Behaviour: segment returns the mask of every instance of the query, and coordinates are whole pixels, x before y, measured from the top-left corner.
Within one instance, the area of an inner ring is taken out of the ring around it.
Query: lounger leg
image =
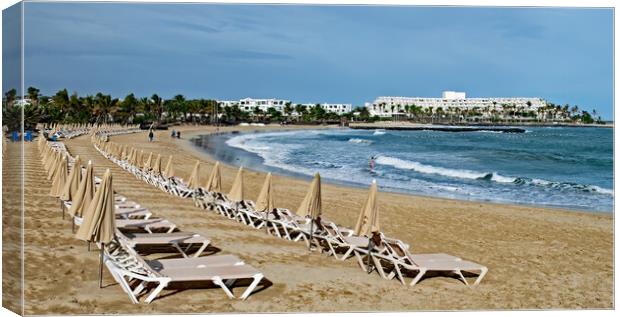
[[[283,238],[282,233],[281,235],[280,230],[275,223],[272,223],[272,226],[274,231],[278,237],[279,238]],[[287,238],[285,239],[290,240],[290,238],[285,236],[284,238]]]
[[[360,253],[356,251],[354,252],[358,261],[358,263],[363,270],[366,271],[367,271],[367,269],[360,254],[358,254]]]
[[[176,229],[176,225],[172,225],[167,232],[167,233],[171,233]]]
[[[214,277],[212,281],[213,281],[213,283],[221,287],[228,297],[232,299],[233,298],[235,298],[234,294],[233,294],[223,281],[218,277]]]
[[[146,281],[142,281],[132,292],[132,294],[137,295],[143,290],[147,282]]]
[[[419,272],[414,278],[410,284],[410,286],[415,286],[423,276],[426,272],[426,269],[420,269]]]
[[[398,278],[401,283],[401,284],[405,285],[406,284],[404,278],[400,269],[398,265],[399,264],[394,263],[395,267],[396,274]],[[420,278],[421,276],[419,272]],[[417,281],[416,282],[417,284]]]
[[[177,243],[172,243],[172,244],[181,254],[184,258],[188,258],[187,254],[183,251]]]
[[[460,270],[456,270],[452,272],[456,274],[457,274],[462,281],[469,287],[469,284],[465,278]]]
[[[484,277],[487,273],[488,272],[488,268],[484,267],[486,268],[481,269],[481,271],[478,277],[474,283],[473,285],[475,286],[479,284],[479,283]]]
[[[199,257],[206,248],[207,248],[210,243],[210,241],[205,241],[200,248],[196,252],[193,256],[194,257]]]
[[[371,255],[371,260],[373,261],[375,269],[377,270],[380,276],[384,279],[389,279],[387,275],[386,277],[385,271],[383,267],[380,262],[380,260],[375,257],[372,257]]]
[[[245,300],[252,292],[257,286],[259,284],[263,277],[263,274],[255,274],[257,275],[253,276],[254,280],[253,281],[247,288],[240,298],[241,300]]]
[[[160,282],[160,283],[155,290],[153,290],[151,294],[146,298],[145,303],[149,303],[158,296],[159,293],[166,287],[168,283],[166,282]]]
[[[332,255],[336,258],[338,259],[335,249],[334,249],[332,244],[328,242],[327,243],[328,245],[330,250],[328,254],[328,255]]]
[[[258,226],[254,227],[257,229],[261,229],[265,224],[265,223],[264,221],[260,221]]]
[[[236,280],[237,279],[230,279],[225,282],[223,283],[229,288],[231,288],[234,284]]]
[[[354,250],[353,246],[352,248],[351,246],[342,257],[343,258],[339,258],[339,260],[344,261],[350,256],[351,252],[355,251]]]

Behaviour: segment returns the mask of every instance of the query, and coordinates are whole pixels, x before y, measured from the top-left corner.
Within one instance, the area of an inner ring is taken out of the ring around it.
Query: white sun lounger
[[[104,254],[104,262],[115,279],[128,294],[133,303],[139,302],[136,296],[140,294],[148,284],[152,283],[157,285],[146,299],[144,303],[149,303],[157,297],[161,291],[171,283],[178,282],[190,282],[209,281],[222,288],[229,298],[236,298],[230,289],[239,279],[252,279],[251,283],[239,298],[243,300],[247,298],[258,285],[264,276],[260,271],[235,259],[216,259],[209,257],[202,257],[190,259],[176,259],[176,261],[160,260],[156,262],[146,261],[134,253],[129,251],[119,257],[118,251],[114,254],[108,250]],[[134,289],[130,283],[135,280],[140,281]],[[123,259],[124,256],[132,259]]]

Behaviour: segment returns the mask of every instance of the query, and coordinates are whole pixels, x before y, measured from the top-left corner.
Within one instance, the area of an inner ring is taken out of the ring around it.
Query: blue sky
[[[605,118],[612,118],[613,92],[613,11],[609,9],[431,7],[224,5],[191,4],[25,3],[25,82],[49,94],[65,87],[80,94],[91,94],[102,91],[121,98],[131,91],[140,97],[156,93],[167,98],[179,93],[191,98],[239,99],[245,97],[277,97],[291,99],[296,102],[347,102],[359,105],[383,95],[416,96],[439,96],[442,90],[464,90],[472,97],[497,96],[539,96],[556,103],[576,104],[586,109],[594,108]]]

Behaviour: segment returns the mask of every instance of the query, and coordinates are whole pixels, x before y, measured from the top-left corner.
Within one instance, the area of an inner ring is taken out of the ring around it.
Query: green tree
[[[95,116],[97,123],[107,123],[111,120],[114,121],[113,114],[116,112],[118,104],[118,98],[113,98],[109,95],[105,95],[101,93],[97,93],[95,96],[95,102],[93,112]]]
[[[275,121],[281,121],[282,119],[282,113],[274,108],[275,107],[271,107],[267,109],[267,113],[270,118],[270,120]]]
[[[301,104],[296,104],[295,107],[295,112],[297,113],[298,117],[302,117],[307,111],[307,107]]]
[[[183,121],[187,121],[187,115],[188,111],[187,102],[184,96],[180,94],[173,96],[173,100],[174,108],[177,112],[179,112],[183,114]]]
[[[17,92],[15,88],[8,90],[5,94],[6,107],[12,107],[14,104],[15,99],[16,101]]]
[[[289,118],[294,109],[293,108],[290,101],[285,104],[285,107],[283,109],[284,114]]]
[[[151,108],[155,115],[156,120],[161,123],[161,120],[164,109],[163,99],[156,94],[152,94],[150,102],[152,103],[152,108]]]
[[[26,104],[22,107],[6,107],[3,110],[3,124],[6,125],[9,131],[21,130],[21,126],[22,118],[24,125],[24,130],[33,130],[40,121],[41,119],[41,112],[37,105],[30,104]],[[22,109],[23,111],[23,117],[22,114]]]
[[[53,96],[52,97],[52,101],[59,111],[60,113],[60,117],[62,117],[58,120],[64,120],[67,114],[69,107],[70,103],[69,102],[69,95],[67,90],[66,88],[61,90],[60,90]]]
[[[263,114],[263,110],[261,109],[257,106],[255,106],[252,111],[255,118],[255,120],[261,121]]]
[[[39,101],[40,90],[34,87],[31,86],[27,88],[28,97],[32,103],[38,107]]]
[[[322,108],[320,104],[316,104],[315,106],[311,108],[310,112],[310,116],[312,120],[322,120],[326,119],[326,113],[325,109]]]
[[[118,112],[122,121],[122,123],[127,124],[132,123],[137,114],[139,110],[140,103],[133,93],[129,93],[120,103],[119,110]]]

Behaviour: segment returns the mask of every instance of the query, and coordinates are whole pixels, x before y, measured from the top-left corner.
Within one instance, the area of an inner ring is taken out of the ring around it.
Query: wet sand
[[[65,142],[70,152],[94,163],[96,175],[101,176],[107,167],[113,171],[115,190],[147,207],[156,215],[167,218],[184,230],[199,232],[209,237],[222,254],[235,254],[263,272],[269,281],[246,301],[229,300],[219,288],[167,290],[150,305],[133,305],[106,271],[104,289],[97,287],[98,252],[87,252],[85,244],[72,238],[70,221],[61,219],[59,201],[46,195],[51,183],[44,178],[34,142],[25,146],[26,167],[25,254],[25,314],[156,313],[386,311],[491,309],[613,308],[613,215],[431,198],[380,192],[379,201],[382,228],[386,235],[398,238],[410,244],[414,253],[444,252],[486,265],[490,271],[480,285],[471,289],[452,277],[431,277],[423,280],[415,287],[404,286],[395,280],[383,280],[375,273],[368,275],[360,269],[353,258],[343,262],[317,252],[309,253],[303,243],[282,240],[194,206],[192,200],[171,196],[141,181],[103,157],[92,147],[88,135]],[[156,131],[156,142],[148,143],[145,133],[110,137],[113,141],[130,144],[163,156],[174,155],[176,173],[186,179],[198,158],[201,162],[201,182],[205,182],[213,163],[212,159],[189,143],[190,135],[212,132],[212,127],[182,127],[182,140],[171,139],[166,131]],[[330,184],[323,184],[323,217],[352,228],[367,194],[366,190]],[[305,180],[275,175],[276,205],[295,210],[303,198],[309,183]],[[248,198],[255,199],[265,178],[263,173],[249,171],[244,174]],[[223,190],[228,191],[235,175],[237,167],[223,166]],[[233,127],[220,130],[246,130],[277,129],[281,127]]]

